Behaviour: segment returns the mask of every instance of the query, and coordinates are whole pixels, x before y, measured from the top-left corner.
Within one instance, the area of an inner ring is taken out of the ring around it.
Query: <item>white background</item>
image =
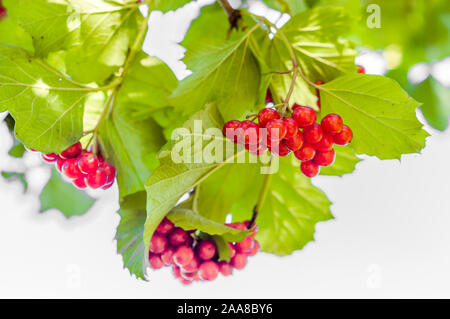
[[[197,283],[184,288],[167,269],[151,273],[150,283],[137,280],[123,269],[122,259],[116,252],[114,237],[119,220],[116,189],[102,193],[102,197],[86,215],[69,220],[55,210],[40,214],[37,193],[48,177],[48,172],[40,168],[33,169],[29,175],[31,192],[25,196],[20,182],[8,183],[0,177],[0,298],[24,297],[179,298],[237,298],[394,297],[450,297],[450,211],[450,131],[440,133],[426,127],[432,135],[421,154],[403,156],[401,161],[394,160],[382,161],[375,158],[367,158],[359,164],[353,174],[343,177],[317,177],[313,182],[324,190],[333,203],[331,208],[336,220],[318,224],[314,242],[307,245],[303,250],[282,258],[262,253],[250,259],[247,267],[230,277],[222,277],[210,283]],[[189,73],[178,59],[182,58],[184,50],[177,44],[182,38],[190,20],[198,14],[198,4],[192,4],[179,11],[165,15],[158,13],[151,17],[151,29],[145,45],[147,51],[165,60],[180,78]],[[21,168],[22,163],[17,163],[5,155],[12,143],[7,137],[6,127],[0,128],[0,168]],[[35,165],[39,160],[31,154],[27,158],[28,165]]]

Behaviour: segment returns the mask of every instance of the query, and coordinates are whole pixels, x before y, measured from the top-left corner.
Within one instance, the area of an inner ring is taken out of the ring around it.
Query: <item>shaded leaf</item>
[[[63,213],[67,218],[77,215],[82,215],[90,209],[94,203],[94,199],[90,197],[83,191],[76,188],[71,184],[64,182],[56,169],[52,169],[52,175],[48,183],[43,190],[40,196],[41,204],[40,212],[44,212],[50,209],[56,209]]]

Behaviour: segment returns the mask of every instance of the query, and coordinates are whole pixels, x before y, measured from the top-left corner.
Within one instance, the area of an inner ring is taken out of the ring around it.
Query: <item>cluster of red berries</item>
[[[67,149],[60,154],[51,153],[49,154],[42,154],[42,158],[47,162],[52,163],[56,163],[56,166],[59,171],[72,181],[75,186],[81,189],[87,188],[88,186],[93,189],[101,188],[106,190],[113,185],[116,175],[116,171],[114,166],[106,161],[101,154],[96,155],[89,151],[84,151],[80,142],[78,142]]]
[[[166,218],[159,224],[150,242],[149,253],[149,263],[151,268],[156,270],[166,266],[171,267],[176,278],[186,285],[190,284],[194,281],[210,281],[215,279],[220,273],[225,276],[231,275],[234,268],[239,270],[244,268],[247,262],[247,257],[255,255],[259,250],[259,244],[254,238],[257,231],[256,227],[252,227],[252,234],[240,242],[234,243],[228,243],[230,250],[230,262],[218,260],[218,253],[216,245],[213,240],[205,239],[200,239],[195,236],[195,230],[187,231],[180,227],[175,226],[171,221]],[[226,224],[230,227],[243,230],[248,228],[249,221],[241,223]]]
[[[306,177],[315,177],[319,172],[319,166],[330,166],[334,161],[335,157],[334,144],[345,145],[351,142],[353,134],[350,128],[343,124],[342,118],[336,114],[329,114],[323,118],[320,124],[316,123],[317,117],[315,112],[311,107],[300,106],[296,104],[293,109],[292,117],[286,117],[282,118],[277,110],[272,108],[263,108],[258,115],[258,124],[249,120],[242,121],[235,120],[227,122],[222,129],[224,135],[238,144],[244,144],[247,150],[256,155],[261,155],[268,149],[273,155],[286,156],[293,152],[295,156],[301,162],[301,170]]]

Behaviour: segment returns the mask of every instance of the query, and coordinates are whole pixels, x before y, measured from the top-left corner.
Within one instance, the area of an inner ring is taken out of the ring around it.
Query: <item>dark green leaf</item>
[[[124,268],[127,268],[131,274],[141,279],[146,280],[144,272],[147,264],[144,258],[144,252],[145,246],[143,240],[143,233],[146,214],[145,205],[146,207],[146,196],[145,192],[138,192],[138,193],[125,197],[121,203],[121,208],[119,212],[121,217],[120,223],[118,227],[116,236],[118,253],[122,255],[124,263]]]

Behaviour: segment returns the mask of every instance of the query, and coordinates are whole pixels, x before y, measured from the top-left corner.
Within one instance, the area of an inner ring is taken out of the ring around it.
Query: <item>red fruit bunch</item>
[[[56,164],[57,169],[64,175],[72,181],[75,186],[81,189],[84,189],[88,187],[95,189],[101,188],[106,190],[113,185],[116,175],[116,171],[114,166],[103,159],[100,153],[96,155],[89,151],[84,151],[80,142],[78,142],[67,149],[60,154],[51,153],[49,154],[42,154],[42,158],[47,162]]]
[[[159,224],[150,242],[149,253],[149,263],[151,268],[156,270],[165,266],[172,267],[174,276],[186,285],[190,284],[195,281],[211,281],[217,278],[219,274],[226,276],[231,275],[234,269],[243,269],[247,262],[247,257],[255,255],[259,250],[259,244],[254,238],[257,231],[256,227],[252,228],[252,234],[240,242],[233,243],[229,242],[230,254],[230,261],[219,261],[218,250],[216,245],[213,240],[197,238],[195,235],[196,230],[187,231],[180,227],[175,226],[171,221],[166,218]],[[226,224],[227,226],[238,229],[247,229],[249,222],[248,221],[241,223]]]
[[[242,122],[235,120],[225,123],[222,133],[228,138],[239,144],[245,144],[246,149],[259,156],[268,149],[273,155],[286,156],[293,152],[296,158],[301,162],[301,170],[306,177],[315,177],[319,172],[320,166],[329,166],[334,162],[335,156],[333,144],[346,145],[352,141],[353,134],[350,128],[344,124],[342,118],[336,114],[329,114],[323,118],[320,124],[316,123],[317,119],[316,113],[312,108],[295,104],[293,110],[292,116],[282,118],[278,111],[272,108],[263,108],[258,115],[258,124],[248,120]]]

